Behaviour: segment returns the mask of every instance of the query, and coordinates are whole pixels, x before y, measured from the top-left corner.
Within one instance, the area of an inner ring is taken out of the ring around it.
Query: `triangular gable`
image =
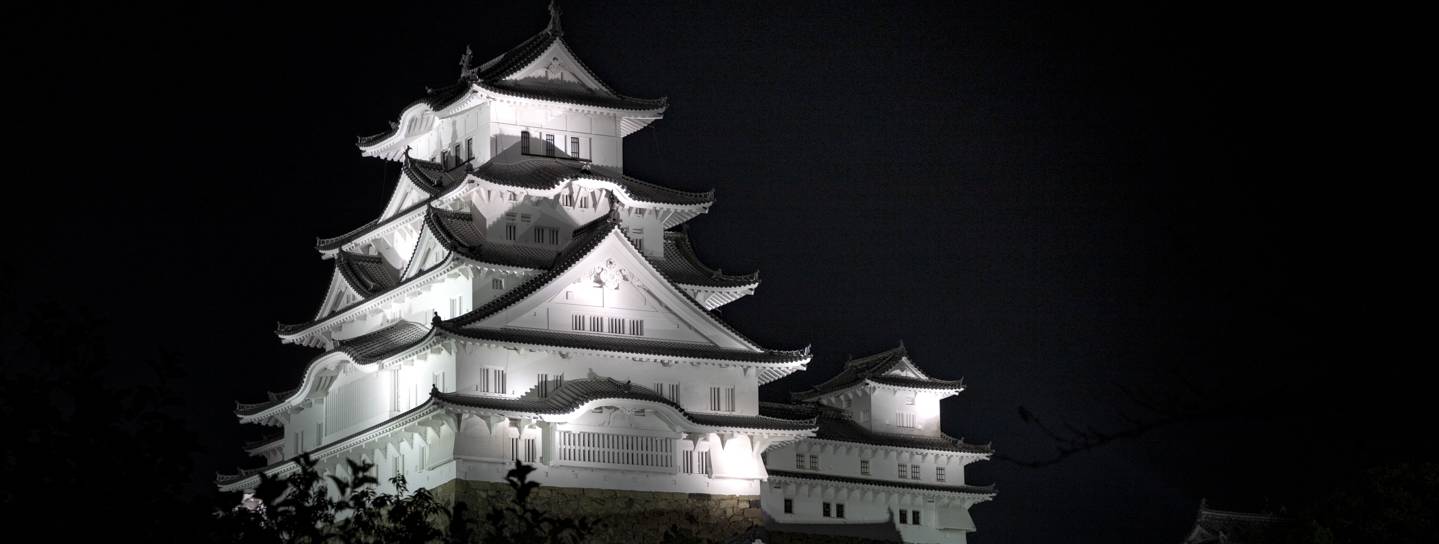
[[[315,319],[322,319],[338,310],[360,300],[364,297],[345,281],[338,268],[333,271],[332,279],[325,298]]]
[[[466,324],[467,328],[514,329],[580,336],[596,336],[645,342],[683,343],[722,349],[758,352],[762,350],[708,314],[665,278],[636,250],[617,228],[611,227],[593,247],[561,270],[554,270],[533,280],[544,283],[532,287],[526,295],[503,308]]]
[[[567,90],[580,90],[610,96],[615,96],[608,86],[602,82],[589,71],[562,39],[555,39],[544,52],[538,55],[528,64],[503,79],[525,86],[546,87]]]
[[[418,186],[418,181],[411,179],[408,174],[402,171],[399,182],[379,221],[384,221],[414,206],[430,196]]]
[[[916,366],[905,356],[892,363],[888,369],[879,374],[883,376],[893,376],[917,379],[931,379]]]
[[[413,254],[410,260],[407,264],[401,277],[401,281],[407,281],[424,271],[429,270],[447,258],[450,251],[444,247],[436,237],[429,225],[425,225],[415,246]]]

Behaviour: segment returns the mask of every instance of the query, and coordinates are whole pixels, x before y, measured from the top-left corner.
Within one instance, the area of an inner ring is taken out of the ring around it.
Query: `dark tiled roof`
[[[431,395],[443,402],[461,406],[540,414],[562,414],[571,412],[588,402],[601,399],[624,399],[643,400],[665,404],[678,411],[691,421],[703,425],[722,427],[802,431],[815,429],[814,420],[794,420],[762,416],[743,416],[693,413],[687,412],[674,402],[646,387],[628,382],[620,382],[611,378],[597,379],[568,380],[555,392],[544,398],[529,398],[513,399],[475,396],[452,393],[443,393],[432,390]]]
[[[819,384],[808,390],[792,393],[791,397],[797,399],[807,399],[853,386],[867,380],[892,386],[944,390],[963,389],[962,380],[937,380],[921,374],[921,378],[911,378],[899,376],[884,376],[883,374],[898,365],[909,356],[907,350],[902,343],[898,347],[882,352],[850,360],[845,363],[842,371],[834,377]]]
[[[963,380],[953,380],[919,379],[897,376],[869,376],[869,380],[881,384],[902,387],[925,389],[947,390],[960,389],[964,387]]]
[[[771,469],[767,469],[768,474],[772,477],[776,476],[780,477],[845,483],[860,484],[918,490],[965,493],[992,495],[996,493],[995,486],[945,485],[883,480],[854,477],[840,476],[816,472],[801,472]]]
[[[673,282],[686,284],[719,287],[734,287],[751,285],[759,281],[757,272],[740,275],[729,275],[705,265],[699,260],[686,233],[681,231],[665,231],[664,236],[664,259],[650,259],[651,264]]]
[[[607,236],[619,227],[619,217],[613,212],[575,230],[570,245],[556,257],[554,262],[546,273],[537,276],[472,311],[444,322],[440,326],[455,334],[477,338],[488,335],[534,335],[539,333],[512,331],[480,331],[462,328],[507,308],[540,289],[546,284],[567,271],[592,251]],[[724,350],[723,360],[734,360],[742,354],[767,360],[774,358],[796,361],[808,359],[810,351],[808,346],[800,350],[761,350],[754,352]],[[756,344],[683,293],[680,299],[687,301],[693,308],[709,316],[716,324],[751,346]],[[669,349],[665,343],[635,340],[615,347],[615,351],[627,351],[652,345],[655,349]],[[563,341],[576,342],[577,338],[566,339],[569,335],[548,333],[544,341],[539,343],[546,345],[565,345],[549,343]],[[596,345],[599,341],[587,336],[580,347]],[[687,357],[691,355],[656,353]],[[704,350],[714,356],[716,350]]]
[[[513,81],[499,81],[495,82],[476,82],[476,86],[489,91],[506,95],[535,100],[540,100],[621,110],[642,111],[654,110],[667,108],[668,102],[667,98],[648,99],[617,95],[609,95],[576,91],[567,91],[529,86]]]
[[[395,134],[399,128],[397,123],[392,122],[389,130],[374,134],[365,136],[357,136],[357,145],[361,147],[366,147],[374,145]]]
[[[536,60],[552,44],[560,37],[546,30],[534,35],[515,47],[481,65],[477,71],[478,78],[482,80],[493,81],[507,77]]]
[[[433,197],[444,193],[464,181],[468,173],[467,163],[462,163],[452,168],[446,169],[441,163],[412,158],[407,154],[401,165],[402,170],[416,185]]]
[[[375,293],[390,289],[399,283],[398,271],[390,267],[381,257],[347,252],[342,250],[337,253],[335,265],[337,270],[352,287],[363,297],[368,297]]]
[[[337,342],[334,351],[344,352],[359,363],[371,363],[393,355],[420,343],[430,334],[430,328],[425,325],[404,320],[399,321],[366,334]]]
[[[1188,544],[1254,543],[1278,541],[1276,532],[1293,521],[1288,518],[1265,514],[1226,511],[1213,509],[1208,506],[1207,500],[1202,499],[1194,528],[1184,542]]]
[[[452,332],[459,332],[461,327],[480,320],[511,306],[537,290],[572,266],[594,249],[610,232],[618,228],[618,218],[611,213],[575,230],[570,245],[558,254],[547,272],[521,284],[472,311],[447,321],[441,325]]]
[[[427,210],[426,225],[445,248],[475,260],[496,264],[526,268],[548,269],[560,252],[556,250],[505,244],[487,244],[485,235],[474,222],[471,214],[435,208]]]
[[[519,329],[507,329],[497,330],[464,328],[445,326],[446,331],[457,336],[478,340],[521,343],[562,348],[580,349],[624,353],[636,353],[664,356],[761,363],[789,364],[803,361],[809,357],[809,350],[768,350],[757,352],[742,350],[723,349],[705,345],[631,338]]]
[[[332,250],[340,248],[345,244],[357,238],[380,224],[379,218],[370,221],[363,225],[344,234],[338,236],[326,238],[317,238],[316,244],[316,248],[320,250]],[[403,212],[393,216],[396,217],[403,215]],[[420,205],[424,205],[423,201]]]
[[[685,205],[705,204],[713,202],[713,191],[699,193],[674,190],[649,183],[625,175],[617,169],[568,159],[552,158],[529,158],[513,163],[497,163],[492,160],[476,168],[473,175],[496,184],[550,191],[566,181],[582,177],[609,181],[619,186],[629,197],[642,202]]]

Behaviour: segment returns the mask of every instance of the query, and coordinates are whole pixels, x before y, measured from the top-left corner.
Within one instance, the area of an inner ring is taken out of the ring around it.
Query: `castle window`
[[[707,476],[713,476],[713,470],[711,460],[711,451],[704,451],[700,453],[700,463],[702,472]]]
[[[455,143],[453,147],[453,152],[452,154],[455,165],[457,165],[463,162],[461,152],[461,147],[459,143]]]
[[[536,461],[538,457],[538,449],[537,444],[538,440],[534,438],[528,438],[524,440],[524,461],[528,463],[532,463]]]
[[[614,334],[624,334],[625,330],[625,319],[621,318],[608,318],[608,332]]]
[[[908,517],[908,510],[901,509],[898,511],[899,517],[899,524],[909,524]]]
[[[915,414],[911,413],[897,413],[896,420],[896,426],[903,428],[917,428],[915,418]]]
[[[555,151],[555,135],[551,133],[552,134],[545,134],[544,138],[546,145],[546,155],[553,156]]]
[[[521,154],[531,154],[530,143],[530,139],[531,135],[529,131],[522,131],[520,134]]]
[[[870,467],[869,460],[860,460],[860,474],[866,476],[870,475]]]
[[[690,450],[682,452],[683,473],[688,474],[695,474],[695,451]]]
[[[506,392],[506,371],[502,369],[492,368],[487,369],[481,369],[479,375],[480,383],[476,385],[476,390],[482,392],[502,394]]]
[[[809,467],[808,465],[809,470],[819,470],[818,456],[813,454],[808,455]]]
[[[505,236],[506,240],[511,241],[515,241],[517,238],[517,225],[513,224],[505,224]]]
[[[793,499],[784,499],[783,504],[783,509],[784,513],[789,514],[793,514]]]
[[[835,517],[840,519],[845,518],[845,505],[842,503],[835,503]]]
[[[578,331],[585,331],[585,316],[581,315],[574,315],[572,318],[572,329]]]
[[[919,465],[911,464],[910,467],[911,479],[917,480],[921,479],[921,475]]]
[[[516,438],[510,438],[511,446],[511,460],[520,460],[520,440],[517,436]]]
[[[580,152],[579,137],[570,137],[570,155],[577,158],[580,156]]]
[[[898,479],[908,479],[908,465],[904,464],[898,464]]]
[[[795,453],[795,468],[801,470],[805,468],[805,455],[800,453]]]
[[[585,209],[590,207],[590,202],[588,196],[584,196],[579,199],[579,208]]]
[[[735,387],[725,387],[722,392],[720,387],[709,387],[710,410],[715,411],[733,412],[735,400]]]
[[[916,525],[921,525],[920,511],[914,509],[911,513],[911,524]]]
[[[504,280],[501,278],[492,278],[492,289],[496,290],[500,290],[504,288]]]
[[[556,245],[559,243],[558,236],[559,229],[552,227],[535,227],[533,231],[534,233],[534,242],[542,244],[547,243],[551,245]]]
[[[443,166],[448,167],[451,161],[451,157],[448,151],[442,151],[441,156],[441,162]]]
[[[629,322],[629,330],[631,335],[640,336],[644,336],[644,323],[643,319],[631,319]]]
[[[568,207],[575,207],[575,195],[571,194],[562,194],[561,197],[561,205]]]
[[[827,502],[822,502],[822,517],[832,517],[832,507],[831,503]]]
[[[945,467],[936,467],[936,481],[940,482],[944,482],[946,478],[945,471]]]
[[[604,318],[599,316],[590,316],[589,321],[589,330],[592,332],[604,332]]]

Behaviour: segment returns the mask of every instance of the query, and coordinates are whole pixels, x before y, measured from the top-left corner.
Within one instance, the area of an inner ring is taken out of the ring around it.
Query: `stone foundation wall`
[[[659,543],[666,529],[674,526],[715,542],[726,542],[746,534],[753,535],[764,525],[759,496],[711,495],[665,492],[647,492],[543,486],[533,492],[529,500],[531,505],[553,515],[564,517],[588,517],[600,520],[601,524],[593,536],[592,542]],[[494,501],[510,503],[514,493],[506,484],[463,480],[452,480],[434,489],[435,496],[442,501],[465,502],[472,512],[485,512]]]

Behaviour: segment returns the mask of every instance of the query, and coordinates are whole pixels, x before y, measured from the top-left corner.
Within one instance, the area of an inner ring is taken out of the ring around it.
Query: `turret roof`
[[[843,411],[832,407],[809,403],[793,404],[760,402],[760,413],[778,417],[817,417],[819,426],[815,438],[827,440],[883,446],[982,454],[994,453],[988,444],[971,444],[944,434],[934,436],[882,433],[871,431],[846,416]]]
[[[651,259],[652,265],[673,282],[686,284],[719,287],[734,287],[754,284],[758,282],[758,271],[740,275],[726,274],[721,270],[711,268],[699,260],[686,232],[682,231],[665,231],[664,236],[664,259]]]
[[[852,359],[844,363],[844,369],[832,378],[815,386],[808,390],[792,393],[792,399],[810,399],[857,385],[866,381],[888,386],[940,390],[956,391],[964,388],[962,380],[942,380],[933,378],[925,374],[910,362],[906,347],[901,343],[898,347],[875,354]],[[902,365],[907,365],[918,376],[905,376],[886,373]]]

